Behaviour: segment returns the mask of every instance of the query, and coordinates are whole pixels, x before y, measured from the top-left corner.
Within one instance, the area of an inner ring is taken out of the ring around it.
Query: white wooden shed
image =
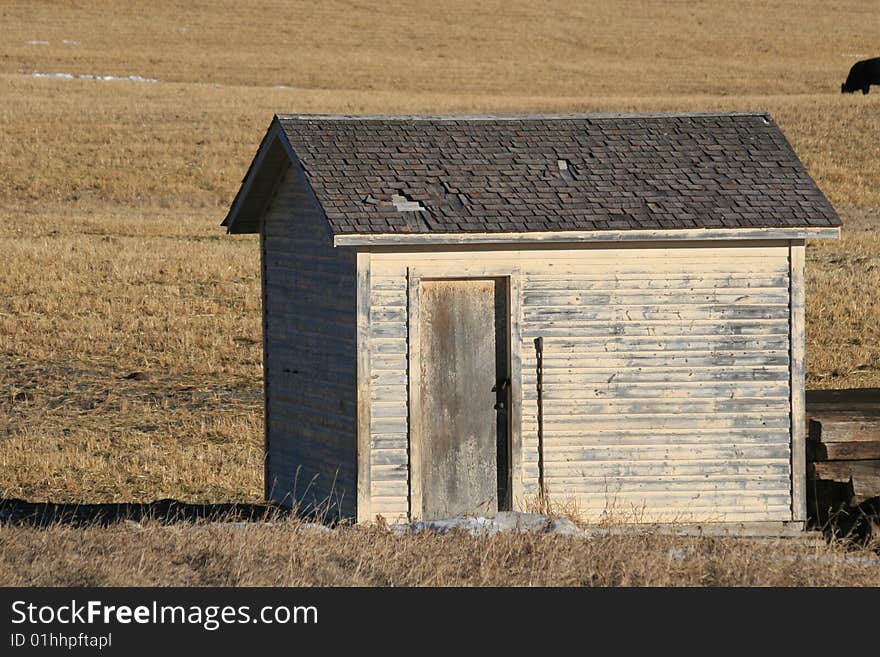
[[[804,239],[839,236],[840,220],[767,113],[714,114],[510,116],[275,116],[224,222],[230,233],[259,233],[262,257],[266,434],[266,496],[283,503],[313,504],[331,497],[344,517],[398,521],[524,509],[541,494],[574,507],[589,521],[614,513],[643,522],[757,523],[794,527],[806,519],[804,443]]]

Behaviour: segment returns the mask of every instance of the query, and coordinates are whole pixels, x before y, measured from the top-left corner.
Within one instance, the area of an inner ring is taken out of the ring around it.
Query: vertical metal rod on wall
[[[544,439],[543,416],[543,337],[537,337],[534,341],[536,353],[537,395],[537,420],[538,430],[537,434],[538,442],[538,461],[539,495],[543,501],[545,493],[544,470]]]

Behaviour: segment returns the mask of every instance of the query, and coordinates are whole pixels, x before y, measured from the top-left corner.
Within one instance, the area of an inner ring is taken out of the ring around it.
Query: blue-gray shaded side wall
[[[356,256],[349,249],[334,249],[329,227],[300,171],[293,165],[283,175],[265,213],[261,233],[263,268],[264,366],[266,405],[266,498],[288,505],[298,504],[306,509],[330,503],[330,511],[350,518],[356,511]]]

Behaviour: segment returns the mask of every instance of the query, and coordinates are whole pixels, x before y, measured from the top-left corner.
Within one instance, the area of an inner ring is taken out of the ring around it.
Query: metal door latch
[[[510,378],[505,379],[500,381],[496,383],[496,384],[492,389],[493,392],[506,391],[510,384]]]
[[[510,379],[506,378],[497,382],[495,386],[492,389],[493,392],[500,393],[506,392],[510,385]],[[493,408],[496,410],[504,410],[506,407],[506,401],[502,399],[497,401]]]

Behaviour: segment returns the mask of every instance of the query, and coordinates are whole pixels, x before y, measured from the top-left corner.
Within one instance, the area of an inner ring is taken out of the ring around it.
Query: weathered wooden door
[[[508,446],[509,381],[508,366],[507,279],[466,279],[462,280],[422,280],[420,294],[420,431],[422,519],[434,519],[466,514],[492,515],[506,507],[509,487]]]

